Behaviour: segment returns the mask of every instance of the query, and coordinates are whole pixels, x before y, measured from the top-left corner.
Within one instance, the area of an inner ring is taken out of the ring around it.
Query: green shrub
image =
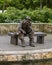
[[[5,23],[6,15],[4,13],[0,13],[0,23]]]
[[[28,9],[19,10],[13,7],[8,7],[6,11],[7,12],[1,13],[0,14],[0,23],[6,23],[4,22],[9,23],[15,23],[13,22],[17,23],[21,21],[20,20],[25,18],[26,16],[30,16],[32,20],[32,22],[35,22],[33,23],[38,22],[48,23],[52,22],[52,9],[45,7],[42,9],[37,8],[36,10],[29,10],[31,9],[27,10]]]

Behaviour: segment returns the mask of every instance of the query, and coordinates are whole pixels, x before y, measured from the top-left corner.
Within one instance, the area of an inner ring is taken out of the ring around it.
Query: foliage
[[[0,13],[0,23],[4,23],[6,18],[6,15],[4,13]]]
[[[28,9],[29,10],[25,9],[21,10],[17,9],[14,7],[8,7],[6,11],[7,12],[0,13],[0,24],[2,21],[2,23],[6,22],[7,23],[20,22],[20,20],[25,18],[26,16],[30,16],[32,20],[32,22],[35,22],[33,23],[37,22],[41,22],[46,23],[47,22],[48,23],[52,22],[52,9],[45,7],[42,8],[44,9],[37,8],[36,10],[32,10]]]
[[[0,0],[0,10],[1,8],[2,10],[4,5],[4,10],[5,9],[10,6],[14,7],[21,10],[22,9],[27,8],[25,9],[29,9],[29,8],[33,10],[37,7],[41,7],[39,8],[46,6],[50,8],[52,8],[52,0],[14,0],[16,1],[12,0]]]
[[[12,0],[0,0],[0,10],[2,10],[2,13],[0,13],[0,23],[3,22],[1,23],[8,22],[6,23],[10,22],[12,23],[15,22],[19,22],[22,18],[23,20],[26,16],[30,16],[33,22],[42,22],[47,23],[45,22],[50,23],[52,22],[52,0],[14,0],[16,1]],[[3,11],[6,10],[6,12]]]

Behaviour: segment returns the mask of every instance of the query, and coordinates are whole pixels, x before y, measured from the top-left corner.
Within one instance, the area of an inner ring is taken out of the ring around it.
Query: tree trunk
[[[40,0],[40,9],[42,9],[42,0]]]
[[[6,2],[5,0],[3,4],[2,13],[3,13],[5,9]]]

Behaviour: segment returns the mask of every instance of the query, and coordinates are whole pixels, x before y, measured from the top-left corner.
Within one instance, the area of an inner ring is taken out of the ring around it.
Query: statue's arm
[[[22,33],[26,33],[22,28],[22,22],[23,24],[22,20],[18,26],[18,31],[21,31]]]

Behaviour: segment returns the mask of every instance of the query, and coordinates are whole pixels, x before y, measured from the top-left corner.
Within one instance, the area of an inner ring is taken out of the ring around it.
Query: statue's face
[[[30,19],[27,19],[27,22],[30,22]]]
[[[26,26],[29,27],[30,25],[30,20],[28,18],[26,21]]]

